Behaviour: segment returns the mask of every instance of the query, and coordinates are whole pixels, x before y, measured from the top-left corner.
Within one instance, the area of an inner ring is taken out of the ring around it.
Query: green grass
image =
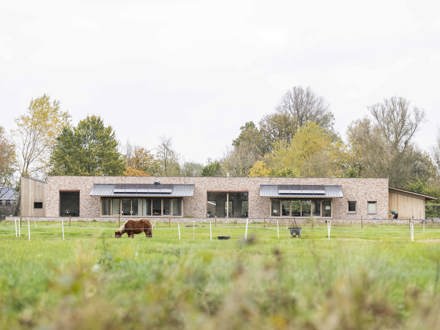
[[[440,227],[428,225],[423,229],[419,224],[415,229],[415,242],[410,241],[408,226],[398,225],[333,226],[329,241],[325,225],[303,225],[302,239],[291,238],[286,226],[280,226],[280,239],[275,225],[251,224],[248,231],[249,241],[243,241],[244,225],[212,225],[214,240],[209,241],[209,224],[181,225],[181,241],[175,224],[157,224],[151,240],[140,234],[133,239],[113,239],[116,224],[95,222],[73,222],[70,226],[65,222],[65,240],[61,240],[61,223],[30,222],[31,240],[27,241],[27,223],[23,223],[21,238],[15,238],[14,223],[0,222],[0,328],[89,329],[151,328],[228,329],[254,328],[259,329],[277,328],[328,329],[414,328],[433,329],[440,328],[438,312],[440,305]],[[214,239],[218,235],[231,235],[231,240],[221,241]]]

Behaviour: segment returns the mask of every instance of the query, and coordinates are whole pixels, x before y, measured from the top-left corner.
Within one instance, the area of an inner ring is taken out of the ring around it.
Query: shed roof
[[[94,184],[90,196],[115,197],[182,197],[193,196],[194,192],[194,184]]]
[[[405,190],[399,188],[395,188],[389,187],[389,191],[393,191],[398,193],[402,193],[414,196],[415,197],[423,198],[426,200],[435,200],[438,198],[431,196],[427,195],[413,192]]]
[[[265,197],[274,197],[285,198],[289,197],[302,198],[339,198],[343,197],[342,186],[338,185],[266,185],[262,184],[260,187],[260,196]]]

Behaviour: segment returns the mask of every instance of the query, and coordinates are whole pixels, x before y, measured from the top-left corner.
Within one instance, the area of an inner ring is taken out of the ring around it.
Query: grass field
[[[285,225],[279,228],[279,239],[276,226],[249,225],[248,241],[243,241],[244,225],[218,225],[212,227],[214,240],[209,240],[209,224],[180,225],[181,237],[178,241],[177,224],[157,224],[150,240],[139,234],[133,239],[113,239],[116,224],[95,222],[73,222],[71,226],[65,225],[65,241],[62,236],[60,223],[30,223],[31,237],[29,242],[27,222],[23,224],[21,238],[15,238],[14,223],[2,221],[0,227],[0,329],[28,328],[49,329],[119,329],[123,328],[208,329],[283,329],[288,328],[311,329],[440,329],[440,227],[427,225],[424,229],[418,224],[415,229],[415,241],[411,243],[408,225],[332,226],[330,241],[324,225],[304,225],[302,239],[291,238]],[[217,235],[230,235],[232,239],[225,241],[215,240]]]

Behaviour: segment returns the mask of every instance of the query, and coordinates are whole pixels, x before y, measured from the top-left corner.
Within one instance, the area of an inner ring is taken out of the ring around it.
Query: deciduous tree
[[[61,110],[59,101],[55,100],[52,101],[49,96],[45,95],[41,97],[31,100],[27,113],[18,117],[16,121],[17,128],[15,132],[17,139],[17,144],[20,175],[31,176],[44,177],[47,173],[50,156],[56,141],[57,137],[65,126],[69,125],[69,121],[70,117],[68,113]]]
[[[334,135],[314,122],[309,122],[299,129],[294,136],[290,144],[282,140],[276,144],[272,153],[268,154],[265,158],[267,165],[271,170],[273,175],[278,176],[309,177],[340,177],[344,175],[344,168],[347,157],[344,145],[340,139],[335,139]]]
[[[3,127],[0,127],[0,186],[10,185],[13,174],[15,170],[15,147],[13,143],[7,138]]]
[[[159,174],[162,176],[180,176],[180,166],[178,161],[178,157],[177,153],[173,150],[171,138],[166,138],[164,137],[159,145],[157,149],[156,157],[159,162]]]
[[[150,151],[142,147],[127,145],[127,149],[125,157],[126,167],[126,172],[134,174],[136,169],[138,174],[144,173],[146,175],[159,175],[160,170],[160,166],[159,162]]]
[[[333,128],[334,118],[333,114],[329,111],[328,106],[324,99],[313,92],[310,87],[304,88],[300,86],[295,86],[288,90],[284,95],[280,104],[277,109],[280,113],[289,114],[295,129],[294,132],[304,125],[309,122],[314,122],[325,129],[332,130]]]

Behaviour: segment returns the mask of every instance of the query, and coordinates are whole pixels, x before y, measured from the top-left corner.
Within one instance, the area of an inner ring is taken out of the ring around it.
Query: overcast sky
[[[185,161],[206,162],[208,158],[217,159],[223,156],[238,133],[241,125],[250,120],[257,122],[266,114],[273,112],[286,90],[295,85],[310,86],[315,93],[325,98],[335,116],[336,128],[344,137],[348,124],[367,115],[366,107],[392,96],[403,96],[426,112],[427,119],[416,137],[418,145],[428,151],[433,146],[439,129],[440,106],[440,6],[437,1],[389,1],[385,0],[353,1],[250,1],[106,0],[38,1],[0,0],[0,125],[9,130],[14,128],[14,118],[25,112],[30,100],[45,93],[60,101],[63,109],[71,113],[74,124],[88,115],[97,114],[115,129],[119,141],[154,149],[162,136],[171,137],[175,148]]]

